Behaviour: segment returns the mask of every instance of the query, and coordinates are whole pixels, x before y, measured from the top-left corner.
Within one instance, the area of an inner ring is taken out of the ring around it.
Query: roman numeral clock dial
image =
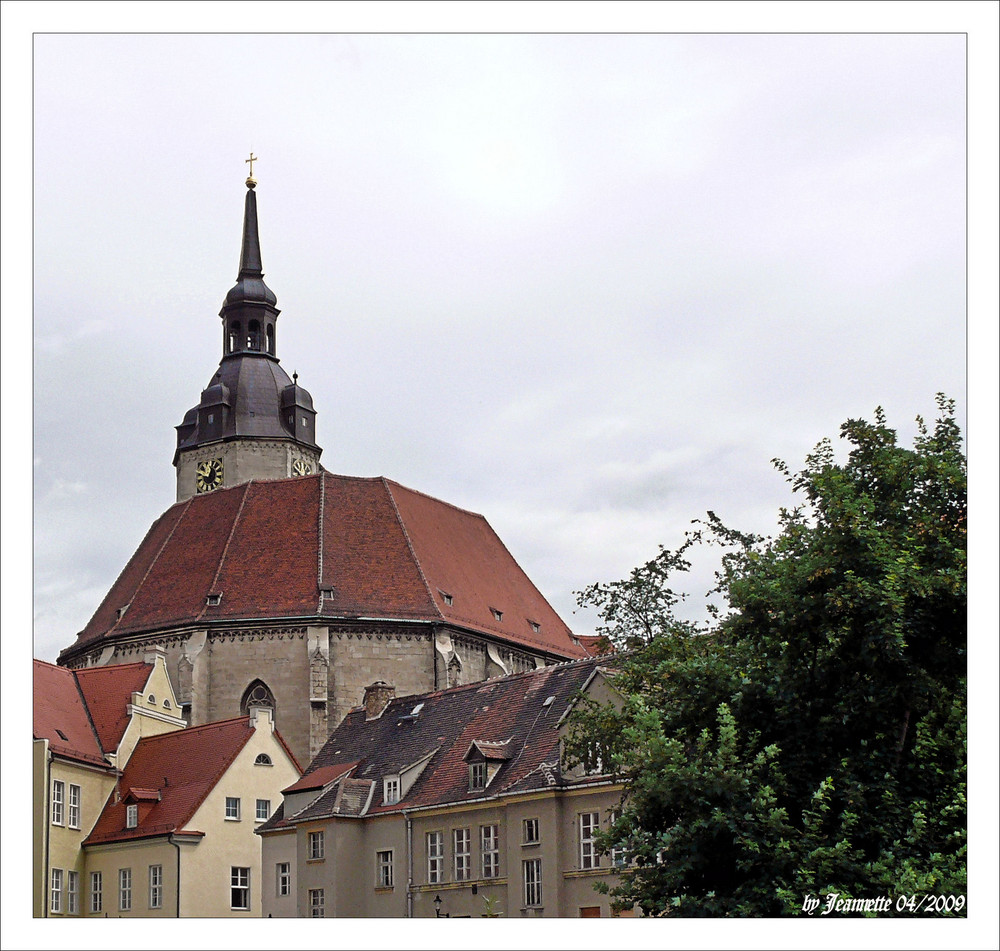
[[[205,493],[221,487],[224,473],[222,459],[211,459],[197,465],[196,472],[196,489],[198,493]]]

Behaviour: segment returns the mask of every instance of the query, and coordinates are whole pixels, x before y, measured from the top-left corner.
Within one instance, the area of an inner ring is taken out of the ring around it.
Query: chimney
[[[377,681],[365,688],[363,701],[367,720],[378,718],[388,704],[395,696],[395,688],[382,681]]]

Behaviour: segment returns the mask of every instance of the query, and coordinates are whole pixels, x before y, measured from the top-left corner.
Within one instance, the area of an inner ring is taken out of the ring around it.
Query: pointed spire
[[[246,180],[247,190],[245,201],[245,206],[241,252],[237,283],[231,288],[226,297],[224,310],[235,305],[252,302],[268,304],[272,306],[276,304],[276,297],[263,281],[263,276],[259,236],[255,187],[257,181],[251,177]]]
[[[256,196],[253,185],[248,185],[246,197],[242,245],[238,280],[250,277],[263,278],[257,219]],[[253,180],[248,179],[248,183]]]

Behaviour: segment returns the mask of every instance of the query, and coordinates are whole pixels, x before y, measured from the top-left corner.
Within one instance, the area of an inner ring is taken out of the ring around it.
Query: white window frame
[[[68,870],[66,876],[66,898],[67,914],[72,915],[78,915],[80,910],[79,901],[79,893],[80,873],[76,870]]]
[[[225,800],[225,821],[241,821],[241,797],[227,796]]]
[[[255,822],[263,822],[270,818],[271,811],[269,799],[256,799],[255,816]]]
[[[148,872],[149,898],[149,909],[161,909],[163,905],[163,868],[161,864],[149,865]]]
[[[52,784],[50,810],[51,824],[61,826],[64,824],[65,791],[65,781],[53,779]]]
[[[542,892],[541,859],[537,858],[522,860],[522,877],[523,887],[522,896],[525,907],[536,907],[542,905]]]
[[[119,881],[119,911],[131,911],[132,905],[132,874],[130,866],[129,868],[120,868],[118,877]]]
[[[383,802],[387,805],[398,803],[401,797],[401,785],[399,775],[389,776],[384,778],[383,793]]]
[[[481,864],[482,878],[499,878],[499,828],[497,824],[480,826]]]
[[[540,843],[540,831],[539,820],[536,816],[532,818],[527,818],[522,820],[522,844],[527,845],[534,845]]]
[[[126,829],[133,829],[137,827],[138,823],[138,805],[133,803],[126,806]]]
[[[308,832],[308,861],[317,861],[325,859],[325,835],[323,830],[318,830]]]
[[[82,795],[81,786],[76,784],[71,783],[68,787],[68,794],[67,823],[69,828],[80,830],[81,824],[81,817]]]
[[[468,880],[472,877],[471,856],[471,832],[469,828],[458,828],[453,830],[453,858],[454,878],[455,882]]]
[[[308,890],[310,918],[321,918],[325,917],[325,891],[321,888]]]
[[[394,849],[376,850],[376,888],[394,888],[394,872],[393,868],[394,854]]]
[[[62,914],[63,871],[61,868],[52,868],[50,878],[50,914]]]
[[[250,867],[244,867],[232,866],[230,878],[230,909],[237,911],[250,911],[251,905],[251,892]],[[242,903],[237,903],[237,899],[241,899]]]
[[[580,869],[594,869],[600,867],[600,858],[596,844],[596,835],[600,828],[600,812],[585,812],[579,814],[578,823]]]
[[[444,835],[440,830],[426,833],[427,853],[427,878],[428,884],[441,884],[444,880]]]
[[[276,893],[277,897],[288,897],[291,893],[291,863],[288,862],[276,863]]]
[[[99,913],[103,911],[103,873],[100,871],[92,871],[90,877],[90,913]]]

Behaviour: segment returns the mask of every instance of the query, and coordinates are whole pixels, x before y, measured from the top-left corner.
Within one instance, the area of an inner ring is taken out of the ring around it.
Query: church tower
[[[392,685],[400,697],[493,678],[583,656],[586,652],[528,577],[484,517],[383,478],[332,474],[320,466],[312,398],[279,365],[276,342],[277,300],[263,280],[254,178],[248,177],[239,273],[220,310],[224,342],[219,367],[177,430],[177,500],[153,524],[84,629],[59,656],[59,663],[73,668],[135,662],[154,649],[161,649],[182,715],[192,725],[243,715],[255,707],[268,706],[285,740],[303,765],[319,752],[331,731],[377,681]]]
[[[220,313],[223,332],[222,360],[196,406],[187,412],[177,430],[177,445],[173,461],[177,477],[177,500],[258,479],[273,479],[307,475],[318,471],[321,451],[315,436],[315,412],[310,394],[282,370],[276,353],[277,303],[275,294],[264,284],[258,230],[255,185],[252,173],[247,179],[241,255],[236,284],[228,291]]]

